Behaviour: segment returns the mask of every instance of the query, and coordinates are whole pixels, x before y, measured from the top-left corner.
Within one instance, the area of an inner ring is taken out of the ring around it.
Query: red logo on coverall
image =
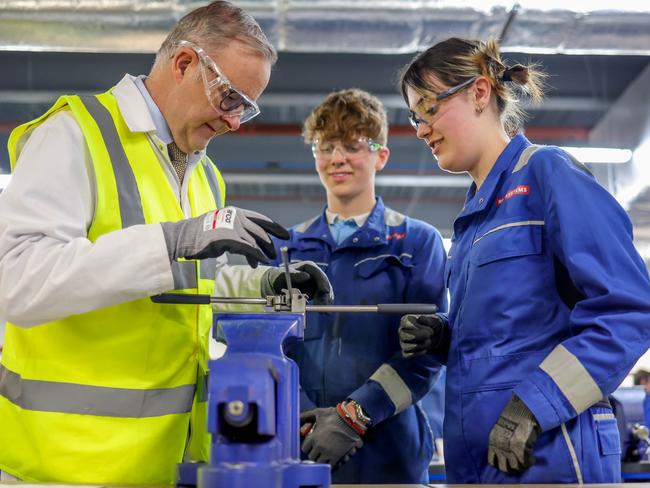
[[[526,195],[530,193],[530,187],[526,185],[520,185],[515,188],[509,191],[502,197],[496,199],[496,203],[498,207],[503,201],[504,201],[514,196],[519,195]]]

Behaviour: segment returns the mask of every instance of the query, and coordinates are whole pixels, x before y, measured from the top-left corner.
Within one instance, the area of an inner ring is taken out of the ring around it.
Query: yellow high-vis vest
[[[171,484],[176,464],[187,458],[208,460],[208,446],[204,381],[207,367],[209,334],[212,326],[212,306],[157,304],[146,298],[26,328],[7,324],[0,373],[0,469],[25,481],[106,484]],[[97,96],[62,96],[45,115],[13,130],[8,143],[12,170],[17,163],[21,136],[57,111],[69,108],[80,126],[93,161],[97,193],[94,218],[87,237],[93,242],[106,233],[137,225],[184,219],[181,207],[146,133],[131,132],[123,119],[112,90]],[[226,188],[219,172],[206,155],[190,176],[188,195],[193,217],[222,206]],[[172,263],[175,293],[214,294],[215,259],[201,261],[183,260]]]

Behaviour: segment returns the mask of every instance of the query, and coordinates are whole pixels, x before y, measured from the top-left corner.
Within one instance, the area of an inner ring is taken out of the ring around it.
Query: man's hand
[[[259,213],[234,207],[225,207],[214,211],[208,212],[198,217],[183,220],[176,222],[165,222],[161,224],[171,261],[178,258],[201,259],[217,257],[225,252],[244,255],[251,266],[256,267],[259,262],[276,258],[276,253],[269,234],[286,241],[289,237],[289,233],[285,228]]]
[[[533,447],[541,431],[538,422],[525,404],[514,394],[503,410],[495,425],[490,432],[488,451],[488,462],[500,470],[509,474],[516,474],[524,471],[535,463],[535,458],[533,454]]]
[[[293,287],[308,295],[313,300],[314,304],[331,304],[334,298],[331,284],[325,273],[312,261],[299,261],[289,265],[290,276]],[[283,267],[273,267],[266,271],[262,277],[261,282],[261,295],[264,297],[270,295],[276,295],[281,293],[283,289],[287,288],[286,278]]]
[[[402,316],[398,331],[403,357],[409,357],[420,356],[426,354],[446,354],[449,347],[449,336],[448,327],[443,319],[437,314],[415,315],[410,314]]]
[[[301,429],[307,432],[302,443],[301,451],[312,461],[330,464],[333,469],[340,463],[345,461],[364,445],[360,436],[343,418],[334,407],[311,409],[300,414]],[[308,430],[307,424],[312,423],[312,428]]]

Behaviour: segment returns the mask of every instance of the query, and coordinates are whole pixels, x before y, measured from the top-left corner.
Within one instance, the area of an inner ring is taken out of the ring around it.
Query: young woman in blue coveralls
[[[537,99],[541,96],[539,73],[531,66],[508,66],[501,58],[497,43],[451,38],[419,54],[402,73],[401,88],[419,138],[428,145],[442,170],[469,173],[473,180],[463,208],[456,219],[445,274],[451,297],[450,314],[405,318],[400,327],[400,341],[405,354],[435,356],[447,364],[446,401],[444,435],[447,482],[454,483],[610,483],[620,481],[619,434],[607,398],[650,345],[650,285],[646,267],[632,244],[632,226],[625,212],[584,166],[556,146],[536,147],[516,131],[518,124],[517,94],[524,90]]]
[[[435,357],[403,358],[397,333],[401,317],[387,314],[309,313],[304,341],[292,354],[300,368],[301,408],[302,452],[310,459],[331,464],[333,483],[426,483],[428,466],[433,452],[432,437],[426,416],[417,402],[434,386],[440,367]],[[330,94],[309,116],[304,125],[304,140],[312,145],[316,169],[327,192],[327,206],[321,214],[291,229],[288,244],[291,261],[313,260],[326,272],[335,293],[334,304],[367,304],[409,302],[434,303],[444,312],[447,308],[446,291],[442,280],[446,256],[440,235],[434,227],[391,210],[375,194],[375,174],[383,169],[388,160],[386,113],[380,101],[364,91],[352,89]]]

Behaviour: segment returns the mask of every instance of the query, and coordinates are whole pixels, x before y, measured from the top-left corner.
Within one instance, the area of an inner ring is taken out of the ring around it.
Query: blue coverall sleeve
[[[385,363],[359,388],[350,394],[350,398],[358,402],[376,424],[404,410],[421,399],[431,388],[437,379],[441,364],[431,355],[426,355],[407,359],[402,356],[401,351],[397,351],[391,359]],[[439,233],[431,227],[417,228],[418,250],[413,256],[413,265],[410,278],[404,298],[404,302],[419,303],[435,303],[441,311],[447,311],[447,294],[444,285],[444,269],[446,254]]]
[[[570,336],[555,346],[532,374],[515,388],[515,392],[531,410],[544,430],[551,429],[571,419],[616,389],[638,359],[650,347],[650,283],[645,265],[633,246],[631,222],[625,212],[608,192],[573,162],[567,154],[557,148],[545,148],[535,152],[528,165],[544,197],[544,221],[545,231],[551,250],[566,268],[575,286],[582,296],[570,313]]]
[[[313,409],[317,408],[317,406],[307,395],[304,391],[302,387],[299,387],[299,406],[300,412],[302,412]]]

